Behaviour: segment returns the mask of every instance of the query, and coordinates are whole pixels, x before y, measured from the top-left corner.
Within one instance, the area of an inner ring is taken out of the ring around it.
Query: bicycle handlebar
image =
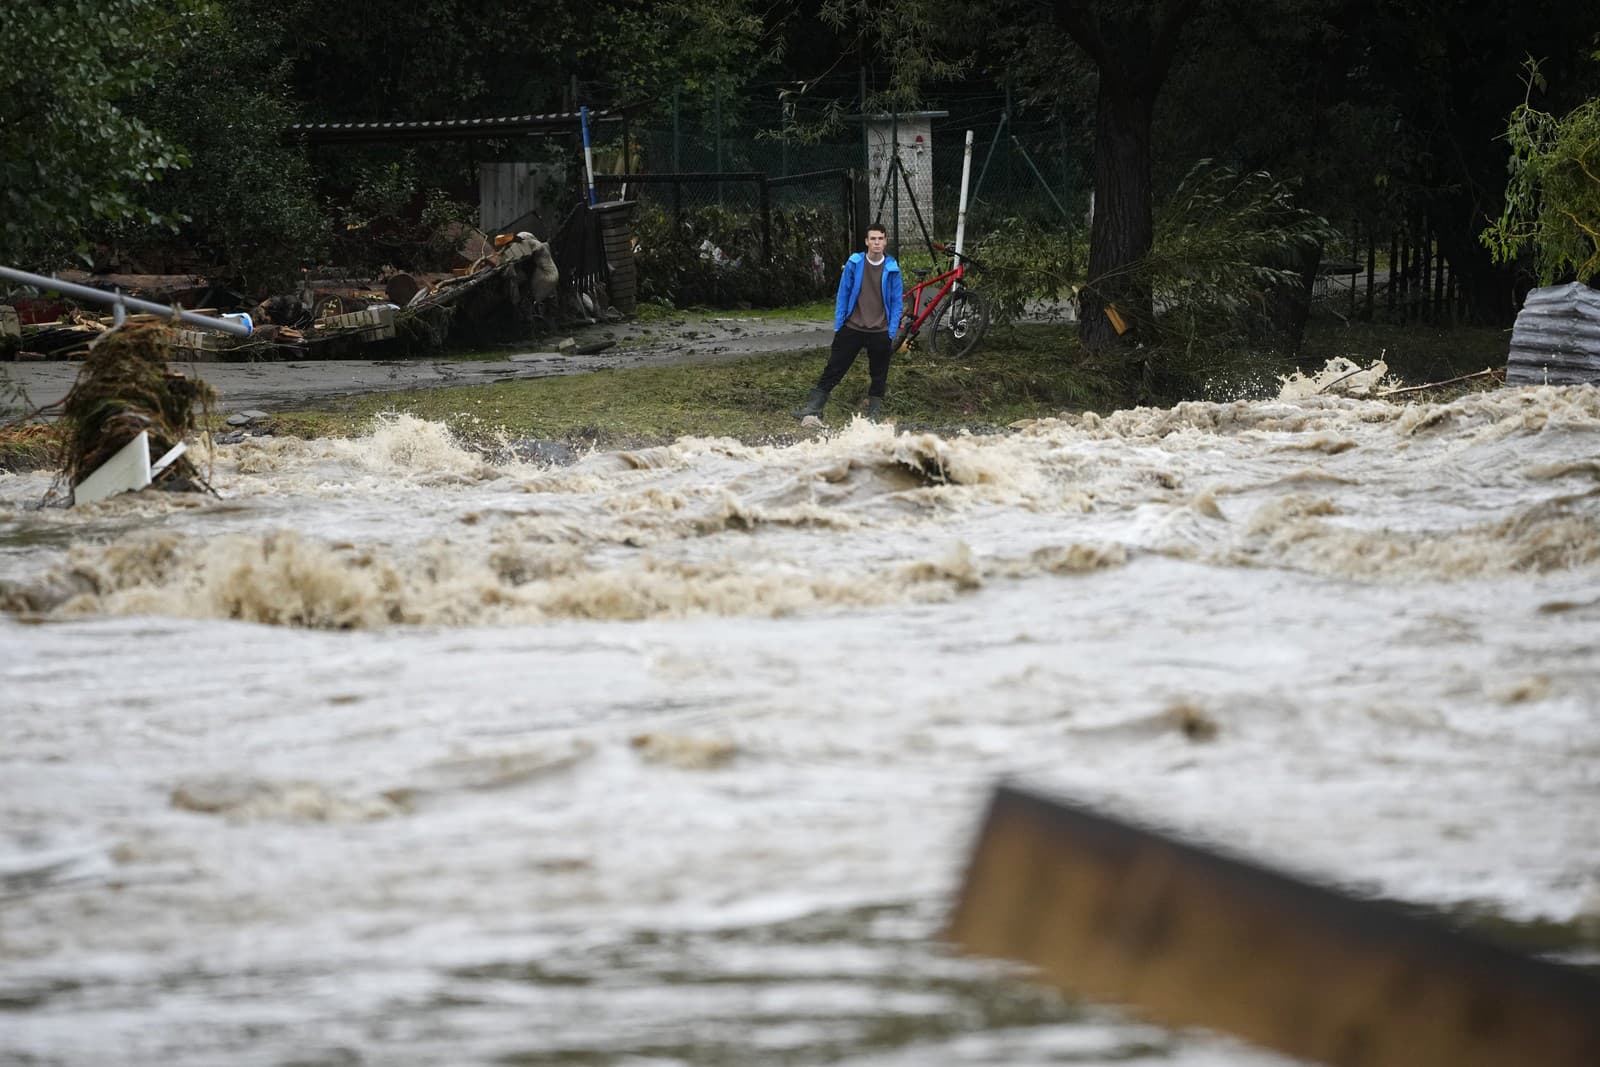
[[[965,252],[959,253],[959,259],[963,264],[968,265],[981,269],[985,269],[980,261],[975,259]],[[945,252],[956,255],[953,249],[943,244],[934,243],[934,248],[941,252]]]

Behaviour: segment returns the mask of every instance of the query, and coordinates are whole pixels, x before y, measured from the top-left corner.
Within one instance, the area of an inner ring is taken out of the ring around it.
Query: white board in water
[[[138,435],[97,469],[74,489],[73,502],[75,506],[96,502],[121,492],[141,489],[150,484],[152,479],[149,449],[148,433],[142,430]]]

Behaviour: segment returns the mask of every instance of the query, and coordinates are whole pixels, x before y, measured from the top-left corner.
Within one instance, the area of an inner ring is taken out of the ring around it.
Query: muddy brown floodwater
[[[47,475],[0,475],[0,1062],[37,1064],[1264,1064],[1282,1062],[1209,1034],[1165,1032],[1028,986],[997,964],[958,958],[936,940],[990,787],[1009,776],[1370,896],[1580,926],[1600,915],[1600,389],[1501,389],[1440,406],[1318,396],[1044,420],[1010,435],[934,437],[860,422],[783,449],[696,438],[642,451],[592,454],[565,468],[490,463],[434,425],[398,416],[358,441],[249,439],[216,451],[217,499],[152,492],[73,510],[37,507]]]

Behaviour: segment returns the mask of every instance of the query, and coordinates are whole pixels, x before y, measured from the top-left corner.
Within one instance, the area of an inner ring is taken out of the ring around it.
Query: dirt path
[[[260,363],[173,362],[174,368],[208,382],[220,392],[219,411],[223,414],[251,410],[284,411],[333,397],[399,390],[477,385],[603,370],[718,362],[756,354],[826,347],[831,337],[831,321],[693,315],[669,320],[592,325],[564,334],[575,341],[570,355],[551,350],[560,337],[545,338],[522,349],[509,349],[504,359],[409,359],[304,361]],[[0,363],[0,387],[7,381],[22,388],[33,405],[42,407],[58,400],[70,390],[81,364],[75,361]],[[0,389],[0,413],[17,410],[10,396]],[[604,351],[576,354],[609,342]]]

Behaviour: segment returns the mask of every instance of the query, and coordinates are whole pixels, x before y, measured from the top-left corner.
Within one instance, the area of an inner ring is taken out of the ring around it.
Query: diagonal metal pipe
[[[46,291],[59,293],[79,299],[111,306],[119,324],[122,320],[122,312],[127,309],[169,317],[176,317],[182,321],[201,328],[211,329],[243,337],[250,337],[253,329],[246,316],[243,321],[207,316],[105,290],[0,266],[0,279],[36,287]]]

